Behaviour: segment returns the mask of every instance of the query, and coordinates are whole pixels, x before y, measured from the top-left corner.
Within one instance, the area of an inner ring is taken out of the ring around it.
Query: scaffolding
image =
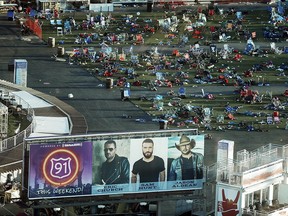
[[[0,101],[0,115],[1,113],[0,120],[1,124],[0,125],[0,134],[1,140],[4,138],[6,138],[8,134],[8,107],[3,104]]]

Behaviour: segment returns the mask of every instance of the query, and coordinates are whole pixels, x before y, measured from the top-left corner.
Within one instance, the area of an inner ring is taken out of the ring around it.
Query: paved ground
[[[127,101],[123,102],[120,98],[120,91],[118,88],[108,89],[102,86],[100,81],[85,70],[77,66],[72,66],[62,62],[56,62],[50,57],[57,52],[56,48],[50,48],[41,41],[32,38],[32,41],[28,41],[18,36],[20,31],[14,22],[7,21],[3,14],[0,18],[0,72],[1,70],[0,79],[4,79],[9,81],[13,81],[13,73],[8,70],[8,63],[16,58],[19,59],[27,59],[28,63],[28,86],[40,91],[57,97],[75,108],[84,115],[88,124],[88,133],[117,132],[123,132],[147,130],[159,130],[159,124],[151,121],[151,117],[131,103]],[[210,164],[216,161],[216,152],[217,142],[222,139],[235,140],[235,152],[243,149],[252,150],[269,143],[282,144],[288,144],[287,130],[281,129],[265,132],[228,131],[224,132],[208,132],[212,135],[212,139],[205,141],[205,156],[206,164]],[[0,208],[0,215],[15,215],[16,208],[9,206]],[[156,94],[144,89],[136,92],[132,92],[132,97],[137,97],[144,94]],[[218,91],[230,92],[230,89],[224,89],[214,88],[211,86],[207,91],[212,93]],[[272,86],[266,88],[276,88],[272,91],[282,91],[288,86]],[[122,118],[122,114],[128,114],[132,116],[132,119],[126,119]],[[146,123],[139,123],[134,120],[140,118],[146,119]],[[68,97],[69,92],[73,94],[75,98],[69,99]],[[193,89],[193,92],[201,91],[201,87]],[[241,46],[238,44],[233,44],[233,46]],[[162,47],[158,49],[161,52]],[[141,49],[145,50],[145,46]]]

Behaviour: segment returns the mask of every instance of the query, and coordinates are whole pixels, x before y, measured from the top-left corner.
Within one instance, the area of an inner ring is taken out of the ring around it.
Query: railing
[[[288,173],[288,165],[287,161],[288,155],[288,145],[282,146],[277,145],[273,144],[269,144],[250,152],[244,150],[237,152],[237,160],[222,161],[211,165],[206,167],[206,178],[207,182],[212,182],[216,181],[241,186],[242,182],[243,173],[250,170],[254,170],[258,167],[267,165],[282,159],[284,160],[283,165],[284,165],[283,170],[286,173]]]
[[[283,215],[287,215],[288,210],[288,204],[278,204],[274,205],[265,207],[261,206],[260,209],[256,209],[244,208],[242,210],[243,216],[268,216]]]
[[[23,143],[24,139],[30,135],[32,131],[32,127],[33,125],[31,121],[31,124],[25,129],[19,133],[12,137],[6,138],[8,139],[0,140],[0,152],[3,152],[7,150],[11,149],[20,144]]]
[[[259,148],[254,151],[250,152],[248,152],[244,150],[237,152],[237,160],[236,162],[241,169],[240,172],[243,172],[262,165],[275,161],[279,159],[284,159],[283,157],[283,153],[285,150],[285,145],[284,147],[276,144],[269,144]]]
[[[11,100],[18,105],[22,105],[23,109],[25,109],[26,113],[26,117],[29,122],[30,120],[30,124],[22,131],[18,133],[14,136],[1,140],[0,141],[0,152],[3,152],[7,150],[11,149],[20,144],[23,143],[24,139],[26,138],[32,133],[33,127],[34,111],[26,101],[14,94],[8,91],[3,94],[8,95],[8,100],[12,99]],[[2,100],[2,97],[3,93],[2,93],[1,98]]]

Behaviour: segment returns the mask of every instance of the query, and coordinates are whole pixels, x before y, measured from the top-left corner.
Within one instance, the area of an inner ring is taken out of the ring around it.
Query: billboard
[[[161,137],[160,135],[151,137],[143,136],[120,138],[104,137],[87,140],[76,142],[50,142],[45,144],[34,142],[30,146],[29,171],[29,188],[28,195],[29,199],[54,198],[76,196],[91,196],[117,194],[156,192],[202,189],[204,174],[204,135],[180,135],[176,135]]]
[[[41,144],[30,145],[29,170],[28,188],[29,198],[37,198],[62,197],[91,194],[92,172],[91,173],[92,165],[92,154],[88,154],[92,151],[92,142],[85,142]]]

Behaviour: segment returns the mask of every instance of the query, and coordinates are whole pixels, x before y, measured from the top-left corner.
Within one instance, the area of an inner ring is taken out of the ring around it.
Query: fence
[[[26,101],[10,92],[2,94],[1,95],[1,101],[2,99],[2,95],[8,95],[8,99],[6,100],[10,100],[13,101],[17,103],[17,105],[22,105],[22,107],[25,107],[26,115],[27,120],[30,121],[30,124],[22,131],[14,136],[10,137],[6,139],[0,140],[0,152],[3,152],[7,150],[11,149],[20,144],[23,143],[24,139],[28,137],[32,132],[33,127],[32,129],[33,124],[32,123],[34,116],[34,111]]]
[[[208,182],[218,181],[219,182],[227,183],[242,186],[242,181],[241,177],[244,172],[249,172],[249,171],[261,166],[264,166],[282,159],[286,161],[288,153],[288,145],[283,146],[274,144],[269,144],[250,152],[244,150],[237,152],[237,160],[222,161],[207,167],[207,172],[206,174]],[[284,172],[288,172],[288,166],[287,162],[284,162]]]

